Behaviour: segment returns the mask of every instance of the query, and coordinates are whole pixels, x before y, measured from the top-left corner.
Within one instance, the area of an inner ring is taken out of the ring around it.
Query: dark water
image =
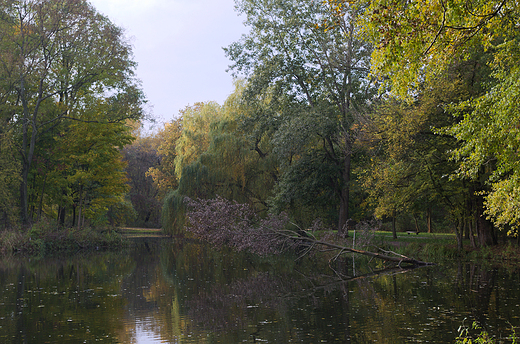
[[[459,325],[477,320],[493,335],[504,338],[511,334],[511,326],[520,326],[520,269],[515,267],[507,269],[466,263],[417,269],[412,271],[394,270],[379,272],[384,266],[352,258],[342,259],[329,266],[316,258],[295,262],[293,258],[260,259],[252,255],[215,251],[199,244],[149,239],[124,252],[118,253],[111,252],[59,258],[33,259],[10,258],[0,261],[0,343],[328,343],[333,342],[370,343],[454,343]]]

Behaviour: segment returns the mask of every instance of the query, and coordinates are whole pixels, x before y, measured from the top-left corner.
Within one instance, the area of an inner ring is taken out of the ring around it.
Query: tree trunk
[[[338,233],[346,237],[348,236],[348,229],[346,225],[349,218],[349,202],[350,180],[351,160],[351,156],[349,152],[347,152],[344,163],[344,168],[342,172],[343,182],[340,195],[339,215],[338,224]]]
[[[23,110],[22,143],[22,147],[19,149],[22,156],[22,161],[20,193],[21,220],[23,226],[28,226],[31,221],[29,214],[28,203],[28,177],[34,154],[36,142],[37,134],[36,119],[37,113],[41,99],[38,99],[36,103],[36,107],[32,116],[29,112],[28,104],[26,96],[25,84],[25,80],[23,76],[21,76],[20,89],[20,96]],[[32,129],[29,138],[29,124],[31,124]]]
[[[433,232],[432,227],[432,212],[431,207],[428,207],[427,212],[427,221],[428,233],[432,233]]]
[[[416,215],[414,212],[413,216],[415,224],[416,230],[416,234],[419,234],[420,230],[419,229],[418,220]]]
[[[80,186],[79,197],[79,201],[78,216],[77,225],[78,231],[81,227],[82,209],[82,186]]]
[[[465,216],[464,223],[464,239],[468,239],[470,238],[470,234],[471,226],[470,227],[469,222],[472,220],[466,217]]]
[[[331,248],[340,250],[340,254],[343,252],[349,252],[364,255],[369,257],[397,263],[400,265],[404,263],[406,264],[410,264],[414,266],[419,266],[434,265],[431,263],[421,261],[398,254],[390,251],[386,251],[379,249],[384,254],[367,251],[353,249],[328,242],[317,240],[313,238],[305,237],[299,237],[300,240],[309,242],[312,245],[322,245]],[[394,254],[394,256],[390,256],[389,254]]]
[[[396,213],[394,209],[392,219],[392,233],[393,239],[397,239],[396,228]]]
[[[469,230],[470,234],[469,238],[472,248],[477,248],[477,244],[475,240],[475,227],[473,219],[469,219]]]
[[[30,224],[28,208],[28,188],[27,183],[29,166],[25,162],[25,158],[22,164],[22,168],[21,175],[22,179],[20,183],[20,209],[21,221],[23,226],[27,226]]]
[[[457,243],[457,252],[462,252],[463,246],[463,236],[464,226],[464,222],[463,218],[461,219],[457,219],[455,222],[455,231]]]
[[[46,183],[46,175],[43,181],[43,184],[40,197],[38,209],[38,221],[42,220],[41,219],[43,205],[43,201],[45,189]]]
[[[496,245],[497,242],[492,223],[486,219],[484,212],[483,200],[481,196],[476,197],[475,217],[476,231],[478,239],[479,244],[481,247],[485,246],[489,246]]]
[[[65,223],[66,208],[61,206],[59,206],[58,211],[58,223],[59,227],[64,227]]]

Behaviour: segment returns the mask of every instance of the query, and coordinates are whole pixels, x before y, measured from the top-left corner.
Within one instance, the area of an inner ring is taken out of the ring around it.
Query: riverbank
[[[122,248],[128,246],[129,242],[128,238],[121,229],[112,227],[94,228],[88,227],[79,229],[75,228],[67,228],[59,229],[53,224],[41,222],[32,226],[29,230],[19,229],[11,229],[0,233],[0,254],[22,253],[29,255],[46,255],[44,254],[66,251],[72,252],[82,250],[91,250],[114,249]]]
[[[446,260],[461,259],[469,261],[484,260],[492,263],[509,264],[517,264],[520,260],[520,246],[516,245],[516,240],[503,241],[499,245],[491,247],[472,248],[469,240],[464,240],[464,248],[462,252],[457,251],[455,234],[445,233],[413,233],[401,232],[397,233],[397,239],[393,238],[391,233],[386,231],[356,232],[351,231],[345,243],[347,247],[372,251],[376,248],[390,251],[423,261],[435,263],[441,263]],[[112,227],[96,228],[82,228],[56,229],[54,225],[49,223],[37,223],[29,230],[17,229],[0,232],[0,254],[21,253],[29,255],[42,255],[65,251],[120,249],[128,246],[132,239],[153,237],[158,238],[170,238],[159,229],[149,228],[133,228],[129,227],[119,228]],[[325,232],[314,233],[319,237],[329,234]]]
[[[463,250],[458,253],[455,234],[447,233],[421,233],[417,234],[413,233],[401,232],[397,233],[397,239],[393,239],[391,232],[380,231],[376,231],[370,240],[370,244],[386,250],[391,250],[400,254],[422,260],[432,262],[439,263],[445,260],[460,259],[471,261],[478,260],[484,260],[494,263],[499,263],[503,264],[520,262],[520,247],[517,243],[516,238],[506,239],[502,239],[497,246],[473,248],[468,238],[463,240]],[[349,239],[351,243],[355,243],[354,233],[352,232]],[[358,235],[357,241],[362,243],[364,238],[363,235]]]

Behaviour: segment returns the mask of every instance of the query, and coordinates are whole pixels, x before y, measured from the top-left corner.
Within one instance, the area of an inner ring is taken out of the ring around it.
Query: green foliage
[[[420,96],[414,104],[409,104],[390,98],[381,103],[373,113],[370,124],[366,127],[365,134],[369,149],[365,163],[358,170],[362,184],[368,194],[367,203],[373,207],[375,215],[380,218],[394,218],[401,216],[412,216],[416,224],[421,214],[427,214],[431,221],[434,213],[448,214],[453,219],[464,215],[470,195],[467,186],[460,181],[447,178],[456,168],[455,164],[449,161],[448,150],[458,147],[455,139],[447,136],[439,136],[434,133],[435,127],[442,126],[451,121],[451,116],[440,109],[459,94],[454,89],[461,86],[457,81],[446,84],[448,77],[439,78],[439,83]],[[441,221],[437,216],[436,221]]]
[[[124,199],[110,206],[107,214],[108,218],[108,223],[113,226],[128,226],[135,223],[138,214],[133,205],[129,200]]]
[[[158,192],[157,197],[160,203],[169,191],[178,187],[178,180],[175,171],[175,161],[177,154],[177,142],[182,133],[182,118],[179,118],[165,124],[163,128],[156,133],[152,138],[157,141],[155,146],[160,160],[157,165],[152,165],[146,173],[146,177],[152,177],[154,185]]]
[[[129,142],[120,129],[126,119],[139,119],[143,117],[143,95],[133,75],[135,64],[132,60],[131,46],[126,40],[121,30],[100,14],[85,0],[22,1],[17,0],[0,3],[0,56],[3,62],[0,66],[0,121],[3,127],[11,127],[20,165],[20,191],[18,195],[22,222],[26,226],[46,213],[52,215],[66,208],[70,211],[74,208],[74,199],[80,198],[78,206],[81,210],[86,201],[90,202],[85,214],[92,218],[100,218],[105,210],[114,201],[107,194],[114,192],[116,199],[124,180],[119,172],[121,165],[115,157],[116,149]],[[85,192],[91,197],[87,200],[84,194],[78,196],[78,186],[86,188]]]
[[[476,322],[472,322],[471,328],[463,324],[459,327],[458,331],[459,335],[456,339],[456,344],[492,344],[497,343],[497,340],[490,336],[488,332],[482,329],[482,327]],[[512,344],[517,344],[517,337],[514,328],[512,328],[513,334],[508,338]],[[481,332],[475,336],[471,335],[470,330],[476,330]],[[499,339],[498,343],[502,343],[503,341]]]
[[[176,153],[175,164],[175,172],[178,180],[181,178],[184,167],[197,160],[203,152],[208,149],[210,137],[209,139],[210,126],[221,117],[220,106],[214,102],[198,103],[192,106],[187,106],[180,114],[182,117],[182,134],[177,141],[175,148]]]
[[[17,189],[11,186],[19,184],[20,178],[20,169],[21,165],[13,153],[15,150],[15,146],[13,141],[12,132],[0,129],[0,229],[6,229],[13,226],[17,221],[19,215],[16,206],[12,206],[16,203],[16,194],[15,190]]]
[[[159,138],[157,134],[149,134],[145,136],[138,134],[136,140],[131,144],[124,147],[123,152],[123,161],[127,164],[125,168],[126,174],[128,179],[129,191],[124,203],[120,203],[119,209],[123,210],[125,208],[129,216],[121,215],[118,223],[126,223],[127,226],[137,227],[160,228],[160,221],[161,197],[159,194],[158,183],[154,182],[158,175],[148,173],[152,170],[162,173],[166,166],[160,156],[158,150],[160,143]],[[126,206],[121,208],[122,204]],[[111,216],[112,220],[116,218]]]
[[[236,75],[244,75],[249,78],[244,94],[244,100],[256,108],[246,122],[258,143],[266,143],[273,148],[268,150],[257,149],[265,154],[272,153],[280,165],[277,194],[272,200],[277,208],[288,210],[294,218],[299,219],[298,208],[310,203],[313,198],[320,198],[316,211],[308,217],[333,212],[337,214],[328,220],[337,222],[337,228],[342,231],[349,216],[351,173],[351,161],[356,149],[355,143],[364,111],[370,106],[375,87],[368,79],[369,57],[372,47],[357,36],[359,29],[354,23],[359,11],[351,7],[346,7],[340,11],[343,15],[337,15],[336,8],[325,6],[322,2],[241,0],[237,2],[237,9],[246,16],[246,23],[250,28],[250,32],[224,50],[233,62],[231,68]],[[328,209],[323,210],[323,201],[328,195],[329,199]],[[310,192],[293,193],[302,186]],[[312,169],[310,177],[304,175]],[[306,165],[312,160],[312,168]],[[325,174],[319,174],[320,167]]]
[[[179,235],[184,233],[184,226],[186,221],[185,217],[186,211],[186,206],[184,202],[184,195],[180,194],[178,190],[170,192],[164,199],[163,203],[162,216],[162,228],[164,232],[173,235]]]
[[[520,69],[516,66],[508,66],[504,69],[495,70],[496,84],[483,96],[460,104],[456,108],[463,117],[462,121],[456,125],[446,130],[446,132],[453,135],[462,142],[462,146],[454,152],[454,158],[460,161],[459,176],[473,179],[477,177],[483,168],[491,171],[488,178],[491,188],[490,192],[485,194],[487,213],[496,225],[517,227],[520,220],[519,204],[520,200],[520,195],[518,191],[520,184],[520,160],[517,155],[518,151],[517,143],[520,138],[520,129],[516,124],[520,119],[517,109],[517,105],[520,98],[519,85]]]
[[[456,115],[458,122],[449,124],[442,134],[455,136],[461,145],[452,150],[454,158],[459,165],[457,177],[487,182],[488,187],[477,187],[485,197],[486,214],[496,225],[516,227],[520,218],[518,212],[518,171],[519,161],[517,151],[518,130],[515,126],[518,121],[519,77],[518,59],[520,55],[518,45],[518,31],[512,28],[518,25],[518,15],[520,8],[517,3],[509,1],[480,1],[464,1],[403,3],[382,1],[372,1],[367,6],[362,19],[364,31],[376,46],[373,54],[372,67],[375,75],[387,77],[394,93],[411,102],[417,99],[424,89],[436,83],[439,75],[445,74],[453,65],[464,64],[474,71],[467,80],[479,80],[480,85],[445,108]],[[490,77],[481,78],[475,67],[471,67],[472,62],[482,70],[484,65],[492,71]],[[475,61],[475,55],[486,57]]]
[[[163,228],[169,233],[178,234],[183,230],[185,210],[182,203],[185,196],[192,198],[212,198],[217,195],[240,202],[249,204],[261,211],[266,210],[266,201],[273,187],[276,169],[270,158],[262,156],[264,147],[260,142],[251,137],[244,127],[239,124],[242,118],[246,116],[252,109],[240,103],[239,98],[243,86],[237,81],[235,93],[228,98],[223,107],[213,103],[200,103],[183,111],[182,124],[182,131],[175,143],[175,170],[178,177],[178,187],[164,198],[162,217]]]

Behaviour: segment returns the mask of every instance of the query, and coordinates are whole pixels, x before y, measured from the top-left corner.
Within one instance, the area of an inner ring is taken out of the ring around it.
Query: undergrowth
[[[0,254],[6,254],[19,252],[34,255],[43,255],[63,251],[74,251],[86,249],[111,249],[123,247],[128,244],[128,240],[115,228],[95,228],[87,227],[79,229],[75,228],[57,228],[54,224],[44,221],[34,224],[29,230],[17,229],[13,229],[0,232]]]
[[[518,344],[518,338],[514,327],[511,328],[512,334],[506,338],[495,338],[486,331],[482,329],[482,327],[475,322],[470,326],[461,325],[458,330],[458,335],[455,342],[457,344],[490,344],[507,343]],[[479,333],[472,333],[476,331]]]

